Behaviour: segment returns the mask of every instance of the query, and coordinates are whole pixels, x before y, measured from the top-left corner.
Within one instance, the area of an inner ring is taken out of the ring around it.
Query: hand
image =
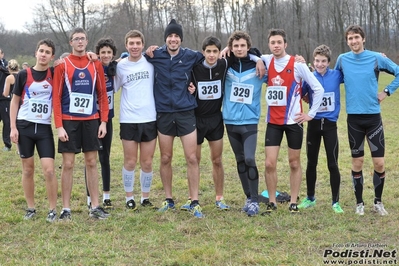
[[[265,76],[266,72],[266,68],[264,63],[262,59],[261,59],[257,61],[256,66],[256,75],[261,79]]]
[[[230,57],[230,49],[227,47],[225,47],[220,53],[219,58],[228,57]]]
[[[151,58],[155,57],[154,56],[153,51],[157,49],[159,47],[155,45],[151,45],[153,46],[149,46],[146,51],[146,54]]]
[[[19,130],[18,132],[17,128],[11,128],[10,135],[11,141],[16,144],[18,144],[19,134]]]
[[[107,132],[106,126],[106,122],[101,122],[101,123],[98,130],[98,138],[104,138]]]
[[[67,133],[63,127],[58,127],[60,128],[57,128],[58,137],[61,142],[65,142],[69,141],[69,138]]]
[[[53,66],[55,67],[59,65],[64,63],[64,59],[58,59],[54,61]]]
[[[303,56],[301,55],[295,55],[295,62],[300,63],[306,63],[306,62]]]
[[[92,52],[87,52],[87,56],[89,60],[93,62],[98,60],[98,58],[97,54],[96,54]]]
[[[378,100],[380,104],[387,96],[388,95],[384,92],[379,92],[377,96],[378,96]]]
[[[308,93],[302,97],[302,100],[307,103],[309,103],[309,97]]]
[[[191,93],[189,94],[193,94],[194,93],[196,88],[192,82],[190,82],[188,89],[188,91]]]
[[[295,116],[295,117],[294,121],[299,124],[303,124],[305,122],[312,120],[313,118],[308,115],[304,113],[297,113]]]

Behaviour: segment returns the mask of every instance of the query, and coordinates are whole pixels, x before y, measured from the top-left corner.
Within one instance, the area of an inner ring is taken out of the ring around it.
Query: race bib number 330
[[[286,86],[268,86],[267,89],[265,97],[267,102],[268,106],[286,106],[287,104],[287,98],[286,94],[287,88]]]

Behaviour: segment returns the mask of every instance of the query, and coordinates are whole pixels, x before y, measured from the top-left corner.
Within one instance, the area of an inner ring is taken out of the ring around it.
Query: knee
[[[300,160],[294,159],[296,160],[291,160],[289,161],[289,165],[291,170],[297,170],[301,167]]]
[[[222,157],[220,156],[212,159],[212,163],[214,168],[222,168]]]
[[[74,162],[70,161],[63,161],[62,166],[62,168],[66,170],[70,170],[74,168]]]
[[[245,164],[252,167],[256,166],[255,158],[251,158],[253,157],[249,158],[245,158]]]
[[[266,159],[265,162],[265,167],[266,171],[275,171],[276,169],[276,162],[272,162],[272,161]]]
[[[171,154],[162,154],[161,157],[161,164],[164,165],[169,165],[171,164],[172,156]]]
[[[191,165],[192,164],[194,164],[198,165],[198,162],[197,157],[195,153],[194,153],[190,155],[185,156],[187,157],[186,158],[187,163]]]

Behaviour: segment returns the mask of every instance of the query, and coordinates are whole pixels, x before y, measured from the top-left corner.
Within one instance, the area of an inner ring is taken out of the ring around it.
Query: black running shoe
[[[134,211],[138,209],[137,208],[135,201],[133,199],[129,200],[126,204],[126,208],[130,209]]]
[[[150,201],[149,199],[144,199],[142,203],[141,204],[142,207],[153,209],[159,209],[153,205]]]

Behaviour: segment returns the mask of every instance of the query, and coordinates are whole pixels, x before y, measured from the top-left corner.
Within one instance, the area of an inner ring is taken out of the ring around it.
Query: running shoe
[[[260,214],[263,216],[268,215],[270,215],[273,211],[274,213],[277,209],[277,207],[275,203],[271,202],[270,202],[266,204],[266,211]]]
[[[46,221],[51,223],[55,221],[57,217],[57,214],[55,210],[50,210],[48,213],[46,220]]]
[[[340,202],[337,202],[332,205],[332,209],[333,209],[335,213],[342,213],[344,212],[341,207],[339,203]]]
[[[126,208],[129,209],[133,210],[133,211],[137,210],[137,207],[135,201],[132,199],[126,202]]]
[[[153,209],[157,209],[150,201],[149,199],[144,199],[142,203],[141,204],[142,207]]]
[[[299,212],[298,205],[295,203],[291,203],[289,207],[289,210],[291,214],[299,214]]]
[[[35,217],[36,213],[36,211],[37,210],[28,208],[26,211],[26,215],[25,213],[24,218],[25,220],[29,220]]]
[[[224,200],[218,200],[220,201],[216,201],[215,204],[218,209],[223,210],[229,210],[230,208],[230,206],[225,203]]]
[[[388,212],[386,211],[382,202],[377,202],[376,205],[375,203],[373,208],[374,212],[375,212],[382,216],[388,215]]]
[[[111,215],[105,211],[101,206],[97,206],[99,207],[93,208],[90,211],[89,217],[102,220],[102,219],[106,219]]]
[[[298,209],[304,209],[312,207],[316,205],[316,199],[313,200],[313,201],[307,198],[303,199],[301,203],[298,205]]]
[[[188,199],[185,204],[184,204],[179,208],[182,210],[190,211],[191,207],[191,201],[192,203],[191,199]]]
[[[173,210],[171,211],[175,210],[175,204],[173,202],[169,202],[165,200],[162,204],[162,207],[158,209],[158,212],[165,212],[169,210]]]
[[[363,214],[364,216],[364,203],[359,203],[359,205],[358,203],[356,207],[356,211],[355,213],[362,216]]]
[[[103,208],[107,210],[113,210],[114,208],[110,199],[105,199],[103,202]]]
[[[248,213],[249,206],[251,202],[251,199],[249,198],[247,198],[245,202],[244,207],[243,206],[242,211],[246,213],[247,211]]]
[[[248,207],[247,215],[250,217],[252,217],[258,214],[259,212],[259,203],[257,202],[251,202]]]
[[[190,207],[190,211],[195,217],[199,218],[203,218],[204,216],[202,212],[202,209],[198,203],[197,205],[193,206]]]
[[[59,220],[66,221],[72,220],[71,219],[71,212],[66,210],[62,210],[59,217]]]

